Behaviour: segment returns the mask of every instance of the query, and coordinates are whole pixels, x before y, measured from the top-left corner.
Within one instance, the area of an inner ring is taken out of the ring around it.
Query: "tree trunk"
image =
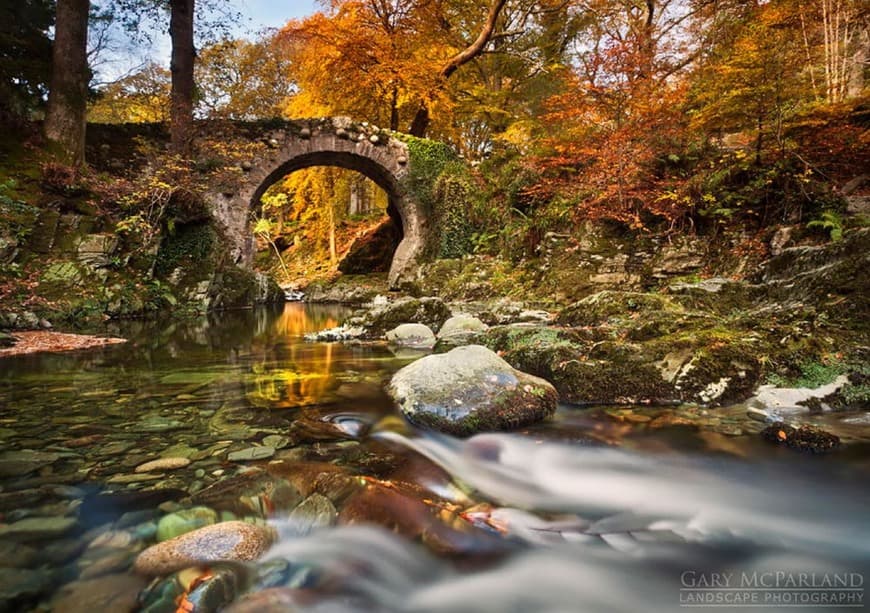
[[[398,101],[399,95],[398,88],[394,85],[391,97],[390,120],[390,130],[394,131],[398,131],[399,127],[399,118]]]
[[[492,37],[501,11],[508,0],[493,0],[485,23],[477,39],[465,49],[448,60],[440,70],[440,79],[446,81],[455,71],[481,54]],[[410,134],[419,137],[424,137],[430,124],[430,113],[428,103],[423,100],[413,119],[410,129]]]
[[[337,265],[336,236],[335,205],[331,199],[328,204],[328,223],[329,227],[328,232],[328,239],[330,263],[333,266]]]
[[[194,72],[195,51],[194,44],[194,0],[170,0],[170,5],[171,71],[171,88],[170,129],[171,142],[174,152],[184,155],[189,152],[192,138],[193,118]]]
[[[865,21],[863,26],[859,24],[855,37],[856,41],[855,51],[851,59],[847,85],[847,97],[857,97],[865,90],[865,71],[870,59],[870,28]]]
[[[87,34],[89,10],[89,0],[57,0],[56,19],[51,85],[44,128],[46,137],[57,144],[66,160],[78,166],[84,162],[87,91],[90,74],[87,62]]]

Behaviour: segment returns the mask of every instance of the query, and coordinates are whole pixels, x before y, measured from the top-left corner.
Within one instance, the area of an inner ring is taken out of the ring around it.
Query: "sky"
[[[302,17],[312,14],[321,7],[316,6],[315,0],[232,0],[231,2],[241,14],[251,19],[252,29],[256,31],[268,27],[280,27],[290,19]]]
[[[239,38],[254,38],[256,33],[268,28],[280,28],[291,19],[304,17],[312,14],[321,9],[316,0],[228,0],[231,9],[241,14],[242,18],[230,28],[231,34]],[[97,84],[107,83],[140,69],[148,61],[155,61],[168,67],[171,47],[168,34],[163,30],[152,34],[153,42],[149,48],[141,45],[131,47],[122,45],[116,50],[102,54],[98,64],[94,66]]]

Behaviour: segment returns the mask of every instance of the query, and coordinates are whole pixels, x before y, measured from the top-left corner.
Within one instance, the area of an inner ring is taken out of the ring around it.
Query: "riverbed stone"
[[[464,437],[482,431],[511,429],[539,421],[554,413],[558,399],[555,388],[545,380],[514,369],[494,352],[480,345],[470,345],[454,349],[444,354],[424,357],[398,371],[392,378],[388,391],[410,422]]]
[[[465,314],[457,314],[448,319],[443,325],[439,331],[438,336],[439,339],[451,338],[451,337],[472,335],[485,332],[489,326],[473,315]]]
[[[56,594],[51,604],[51,610],[66,613],[91,613],[95,611],[131,611],[137,609],[137,600],[139,592],[145,587],[146,582],[144,578],[126,573],[121,573],[75,581],[64,585]]]
[[[37,570],[6,568],[0,574],[0,607],[3,611],[30,610],[30,607],[17,608],[16,603],[21,604],[37,597],[45,592],[49,591],[54,581],[54,573],[44,570]]]
[[[273,532],[266,527],[239,521],[229,521],[203,527],[149,547],[136,558],[133,568],[137,573],[148,576],[164,575],[187,567],[223,561],[255,561],[268,549],[273,539]]]
[[[0,477],[16,477],[23,476],[55,462],[61,457],[56,453],[31,450],[15,450],[0,453]]]
[[[307,498],[288,516],[298,535],[305,535],[317,529],[331,526],[335,523],[338,513],[335,507],[327,497],[318,493],[314,493]]]
[[[226,458],[230,461],[253,461],[267,459],[271,457],[275,454],[275,448],[270,446],[256,446],[229,453]]]
[[[220,511],[228,511],[241,515],[260,514],[265,516],[269,511],[274,512],[291,511],[303,498],[296,486],[283,479],[257,468],[220,480],[198,492],[192,497],[195,504],[205,505]]]
[[[7,538],[22,541],[35,541],[55,539],[72,531],[77,526],[77,519],[68,517],[33,517],[23,519],[7,525],[0,526],[0,538]]]
[[[79,569],[79,578],[84,579],[93,578],[123,571],[128,568],[134,556],[134,552],[114,549],[88,549],[76,562],[76,568]]]
[[[40,555],[36,548],[23,544],[5,540],[0,540],[0,569],[5,568],[22,568],[34,566],[40,561]]]
[[[398,326],[386,332],[386,338],[389,343],[398,346],[420,348],[430,348],[434,346],[436,342],[436,337],[430,328],[424,324],[410,323],[406,323]]]
[[[164,457],[144,463],[136,467],[134,472],[139,473],[145,473],[153,471],[165,471],[187,467],[191,462],[188,458],[180,457]]]
[[[378,306],[348,320],[347,324],[353,326],[362,326],[366,331],[367,338],[379,338],[384,336],[387,331],[405,323],[418,323],[426,325],[433,331],[437,331],[451,315],[450,309],[440,298],[434,297],[413,298],[406,297],[384,305]]]
[[[268,435],[264,437],[262,442],[264,446],[271,447],[277,450],[282,449],[286,447],[291,443],[291,439],[289,437],[282,435]]]
[[[205,526],[215,524],[220,520],[217,512],[209,507],[198,506],[181,510],[162,517],[158,523],[156,537],[159,543]]]

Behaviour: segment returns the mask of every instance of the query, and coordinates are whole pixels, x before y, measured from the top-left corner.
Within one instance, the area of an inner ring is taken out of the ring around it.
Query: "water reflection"
[[[29,355],[3,360],[0,378],[0,438],[9,449],[64,445],[86,434],[98,440],[138,436],[144,453],[159,454],[174,443],[200,449],[220,440],[256,442],[271,434],[297,436],[308,440],[353,438],[393,407],[382,390],[382,383],[400,364],[384,348],[306,343],[303,334],[337,324],[348,309],[292,303],[273,309],[229,311],[183,321],[161,322],[113,322],[106,332],[131,339],[126,345],[94,351]],[[90,471],[91,476],[109,476],[121,468],[109,462]]]
[[[300,303],[288,303],[277,317],[255,335],[250,350],[252,376],[246,382],[245,396],[253,406],[270,409],[289,409],[370,397],[375,389],[379,390],[382,376],[378,359],[391,357],[385,349],[376,347],[355,347],[334,343],[306,343],[303,337],[307,333],[337,326],[348,313],[348,309],[340,306],[313,306]],[[368,393],[364,392],[363,387],[369,387]]]

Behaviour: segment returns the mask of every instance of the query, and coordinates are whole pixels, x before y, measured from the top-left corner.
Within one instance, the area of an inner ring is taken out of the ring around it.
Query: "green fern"
[[[831,240],[836,243],[841,240],[843,236],[843,222],[842,217],[836,212],[831,210],[827,210],[822,212],[820,219],[813,220],[807,223],[807,227],[812,229],[817,228],[828,232]]]

